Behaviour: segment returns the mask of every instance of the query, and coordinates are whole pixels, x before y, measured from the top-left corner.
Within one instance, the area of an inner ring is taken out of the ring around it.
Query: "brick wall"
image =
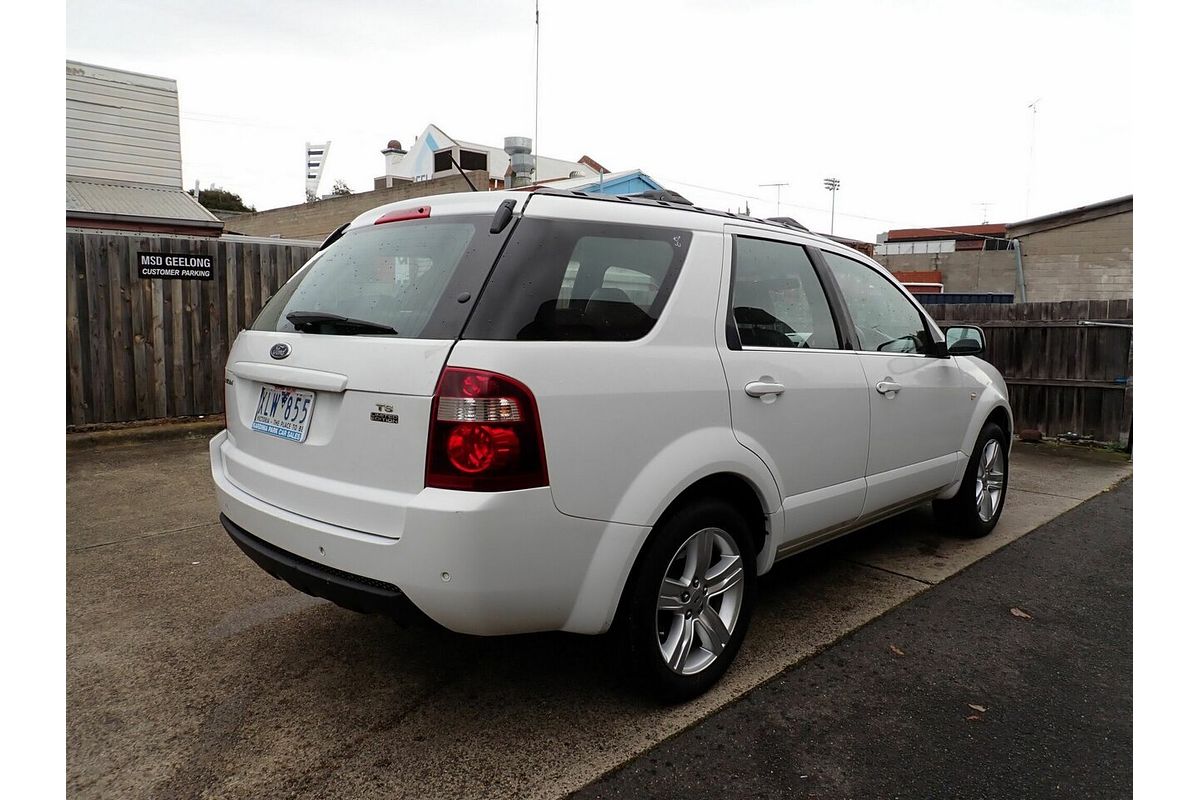
[[[373,208],[386,204],[412,198],[471,190],[460,174],[421,182],[397,184],[391,188],[386,188],[249,214],[225,220],[225,232],[267,237],[276,236],[287,239],[307,239],[320,241],[342,224]],[[482,191],[486,191],[488,174],[485,170],[466,172],[472,182]]]
[[[1133,290],[1133,212],[1123,213],[1021,236],[1028,301],[1085,300],[1106,300],[1132,298]]]

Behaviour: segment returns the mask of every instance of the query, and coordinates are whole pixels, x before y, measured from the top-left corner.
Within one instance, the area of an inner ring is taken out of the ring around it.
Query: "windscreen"
[[[385,335],[406,338],[448,339],[457,338],[504,237],[488,233],[490,218],[472,216],[399,221],[349,230],[288,283],[268,302],[253,326],[254,330],[363,335]]]

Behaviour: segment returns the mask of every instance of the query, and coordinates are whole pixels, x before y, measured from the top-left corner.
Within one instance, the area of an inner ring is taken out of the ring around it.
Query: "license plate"
[[[282,386],[264,385],[261,390],[252,428],[263,433],[296,442],[303,442],[306,437],[312,415],[315,396],[314,392]]]

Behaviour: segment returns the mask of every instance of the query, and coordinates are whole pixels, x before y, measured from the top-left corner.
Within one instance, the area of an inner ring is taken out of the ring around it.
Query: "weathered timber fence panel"
[[[67,425],[77,425],[223,413],[224,367],[230,345],[239,331],[249,326],[268,298],[316,252],[317,245],[239,241],[237,237],[214,238],[72,231],[66,233],[67,321]],[[137,252],[162,252],[181,255],[207,255],[213,258],[213,280],[139,279]]]
[[[957,322],[980,325],[988,338],[985,358],[1003,374],[1009,389],[1017,430],[1036,428],[1051,436],[1071,431],[1105,441],[1126,441],[1132,426],[1132,328],[1133,318],[1132,300],[1085,300],[1004,305],[970,304],[927,306],[927,310],[944,328]],[[1081,321],[1111,325],[1079,325]]]

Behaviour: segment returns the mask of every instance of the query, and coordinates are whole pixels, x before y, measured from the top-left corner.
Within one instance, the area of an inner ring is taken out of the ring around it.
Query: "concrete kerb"
[[[223,413],[199,418],[182,418],[166,420],[153,420],[145,422],[90,426],[84,429],[67,430],[66,439],[68,451],[151,441],[199,438],[210,438],[226,427]]]

